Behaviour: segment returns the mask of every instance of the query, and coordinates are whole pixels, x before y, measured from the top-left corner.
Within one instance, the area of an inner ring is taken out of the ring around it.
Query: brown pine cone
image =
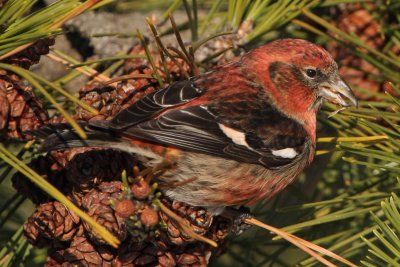
[[[70,152],[69,158],[71,158],[68,166],[67,167],[67,171],[66,178],[73,184],[76,191],[87,192],[104,181],[120,180],[122,171],[124,170],[131,171],[135,165],[135,160],[133,156],[125,152],[109,149],[105,150],[93,149],[89,150],[85,148],[83,153],[73,153],[80,150],[75,150]]]
[[[28,165],[31,168],[52,184],[58,189],[65,193],[69,193],[71,190],[70,186],[67,183],[65,177],[65,172],[60,164],[56,160],[52,155],[48,154],[45,156],[40,156],[32,160]],[[19,171],[13,175],[12,180],[13,187],[16,189],[18,193],[30,199],[33,203],[38,204],[46,202],[51,200],[49,196],[45,193],[32,182],[21,173]]]
[[[230,220],[220,216],[215,216],[212,224],[210,227],[208,232],[206,236],[220,244],[222,244],[230,232],[231,231],[232,223]]]
[[[379,91],[380,87],[380,83],[369,78],[369,73],[376,75],[379,75],[379,71],[369,63],[353,54],[346,48],[340,47],[339,48],[335,42],[329,42],[330,50],[335,58],[341,64],[340,73],[348,83],[353,84],[374,91]],[[356,33],[368,46],[379,49],[383,46],[383,41],[380,35],[380,26],[378,22],[374,20],[368,11],[361,8],[348,12],[344,12],[337,20],[337,27],[347,33]],[[358,95],[359,98],[364,96]]]
[[[123,69],[123,75],[145,74],[149,75],[153,74],[153,70],[150,68],[150,64],[147,58],[145,50],[141,44],[136,44],[126,53],[129,55],[143,56],[143,58],[137,58],[129,59],[124,62]],[[153,57],[154,63],[161,77],[166,78],[166,74],[163,69],[160,55],[158,49],[152,49],[156,42],[152,41],[151,45],[149,47],[151,53]],[[175,62],[167,58],[166,60],[166,64],[171,80],[176,80],[183,76],[179,67]],[[189,67],[182,59],[177,59],[178,63],[183,67],[184,71],[189,72]],[[130,81],[135,81],[133,80],[127,80]]]
[[[149,63],[146,57],[146,53],[143,47],[140,43],[136,43],[131,47],[127,53],[129,55],[134,55],[143,56],[143,58],[134,58],[125,60],[123,67],[123,75],[131,73],[136,70],[139,70],[143,68],[148,68],[149,64]]]
[[[177,264],[178,266],[187,267],[195,267],[193,266],[200,267],[206,267],[208,264],[208,260],[207,253],[203,253],[205,252],[201,250],[199,251],[190,251],[177,255]]]
[[[27,222],[24,226],[24,232],[30,242],[34,244],[38,244],[44,240],[48,240],[48,246],[52,246],[58,242],[70,242],[79,229],[80,219],[77,215],[70,211],[62,204],[56,201],[52,202],[49,202],[39,205],[35,213],[29,217]]]
[[[94,115],[79,107],[77,108],[76,119],[85,121],[92,120],[110,120],[121,110],[128,107],[144,96],[160,88],[159,84],[154,78],[130,78],[129,79],[118,82],[116,86],[104,86],[98,82],[92,81],[80,90],[80,99],[86,103],[99,111],[100,115]],[[144,58],[130,59],[125,61],[122,71],[122,75],[144,75],[151,76],[154,71],[150,68],[148,60]],[[171,80],[174,81],[182,79],[183,74],[181,70],[175,62],[167,58],[166,64]],[[156,66],[160,75],[165,78],[167,74],[162,66],[158,52],[153,53]],[[128,54],[145,56],[144,48],[140,45],[136,45],[128,52]],[[189,72],[189,67],[180,59],[177,60],[184,70],[184,72]]]
[[[74,238],[69,248],[63,249],[55,249],[50,250],[46,266],[107,266],[123,267],[146,266],[172,267],[177,265],[175,256],[165,244],[159,241],[149,243],[145,242],[139,243],[133,243],[128,240],[120,245],[118,250],[113,249],[108,246],[100,246],[93,243],[83,235]]]
[[[100,115],[95,115],[85,110],[80,107],[77,107],[77,112],[74,118],[81,120],[88,121],[92,119],[95,120],[103,120],[111,116],[113,112],[111,108],[117,97],[117,93],[115,87],[111,86],[104,86],[97,82],[91,82],[81,88],[79,92],[80,96],[80,100],[91,106],[99,111]]]
[[[40,101],[36,97],[31,88],[26,86],[20,78],[20,77],[4,70],[0,70],[0,101],[1,107],[0,116],[0,140],[3,140],[7,138],[24,138],[23,132],[39,128],[39,127],[48,122],[48,116],[47,112],[43,107]]]
[[[80,98],[81,100],[99,111],[99,115],[95,115],[79,107],[77,108],[77,112],[75,116],[76,119],[85,121],[96,120],[110,120],[121,110],[131,105],[139,99],[155,90],[154,83],[149,81],[149,79],[141,79],[131,79],[118,83],[117,88],[110,86],[104,86],[96,82],[91,82],[80,90]]]
[[[122,194],[116,199],[115,197],[112,201],[112,206],[118,216],[124,219],[129,233],[130,234],[129,239],[133,242],[142,242],[145,240],[149,240],[158,236],[160,229],[158,208],[153,202],[158,199],[158,195],[153,194],[156,193],[150,189],[150,185],[142,178],[134,178],[128,175],[127,182],[132,183],[129,187],[124,189],[124,194]],[[83,202],[86,201],[84,197]]]
[[[10,104],[7,97],[6,90],[2,89],[4,88],[4,81],[0,80],[0,107],[0,140],[3,140],[7,136],[8,130],[9,115],[11,110]]]
[[[137,243],[127,242],[121,245],[118,251],[118,256],[116,262],[122,263],[122,266],[130,266],[129,263],[133,266],[150,266],[169,267],[176,266],[176,258],[170,247],[169,247],[164,243],[160,241],[154,241],[152,242],[143,242]]]
[[[49,46],[50,46],[54,45],[54,41],[55,42],[53,38],[48,38],[44,39],[41,39],[37,41],[33,44],[22,51],[15,54],[5,59],[5,62],[22,67],[22,68],[29,69],[33,64],[37,64],[39,61],[41,56],[49,53]]]
[[[205,235],[208,231],[213,221],[213,216],[204,209],[205,208],[187,206],[183,203],[176,201],[171,201],[167,198],[163,198],[163,203],[178,215],[184,219],[188,221],[196,233],[201,235]],[[166,231],[162,233],[162,240],[177,245],[181,245],[194,242],[195,240],[180,230],[180,228],[164,213],[161,210],[159,213],[162,221],[166,226]]]
[[[62,261],[60,264],[60,262],[56,260],[56,258],[51,255],[49,255],[46,257],[46,261],[44,266],[47,267],[62,267]]]
[[[337,20],[336,21],[336,25],[338,28],[346,33],[353,33],[360,37],[369,47],[380,50],[386,45],[386,41],[382,37],[379,22],[372,16],[371,12],[359,4],[348,4],[342,6]],[[339,70],[342,77],[350,84],[356,85],[362,88],[377,92],[380,91],[384,91],[384,84],[379,81],[373,79],[373,76],[380,76],[379,70],[366,61],[355,55],[347,48],[339,45],[335,42],[328,42],[328,49],[339,64],[340,68]],[[355,91],[355,93],[359,99],[368,99],[369,97]],[[372,3],[367,6],[371,11],[378,7]],[[368,53],[362,49],[361,49],[364,53]]]
[[[111,182],[103,182],[98,187],[93,189],[82,198],[82,206],[89,216],[109,231],[121,241],[123,241],[127,236],[127,232],[125,220],[115,212],[115,211],[112,207],[112,201],[120,199],[123,191],[123,183],[116,181]],[[93,231],[89,225],[84,222],[84,226],[90,239],[97,244],[103,245],[107,243],[103,239],[99,237],[97,233]]]
[[[101,267],[122,266],[113,264],[115,260],[115,250],[108,246],[97,246],[91,243],[84,235],[80,235],[75,237],[72,241],[69,248],[60,250],[50,251],[49,256],[47,260],[46,266],[53,266],[50,264],[55,264],[54,266],[74,266],[97,267]]]

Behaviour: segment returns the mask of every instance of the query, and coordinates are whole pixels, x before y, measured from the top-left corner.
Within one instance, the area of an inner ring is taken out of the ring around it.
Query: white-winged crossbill
[[[344,107],[356,104],[356,100],[351,90],[339,76],[337,64],[326,50],[307,41],[295,39],[282,39],[267,44],[252,50],[238,59],[192,79],[176,82],[166,88],[147,95],[120,113],[110,121],[93,121],[84,126],[88,133],[88,140],[81,140],[70,129],[48,135],[41,148],[46,151],[81,146],[98,146],[126,150],[136,154],[145,166],[154,166],[166,159],[172,162],[172,167],[157,178],[161,189],[170,198],[196,206],[215,208],[236,205],[246,205],[273,196],[293,181],[312,160],[314,156],[316,137],[316,115],[323,101],[326,100]]]

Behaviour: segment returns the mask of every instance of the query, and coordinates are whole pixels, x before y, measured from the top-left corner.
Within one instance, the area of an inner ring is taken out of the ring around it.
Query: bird
[[[44,139],[41,146],[42,152],[83,146],[104,147],[127,151],[134,154],[146,167],[153,167],[165,161],[170,163],[169,168],[157,178],[160,189],[167,197],[190,205],[208,208],[216,212],[222,208],[240,205],[251,205],[261,200],[271,198],[295,180],[312,161],[315,155],[317,114],[323,102],[327,101],[342,107],[357,106],[357,100],[351,89],[339,75],[337,63],[325,49],[308,41],[299,39],[279,39],[257,47],[230,62],[216,67],[210,71],[185,80],[178,81],[145,96],[127,108],[121,111],[111,120],[100,120],[80,123],[87,133],[87,139],[83,140],[68,126],[60,125],[38,131],[35,135]]]

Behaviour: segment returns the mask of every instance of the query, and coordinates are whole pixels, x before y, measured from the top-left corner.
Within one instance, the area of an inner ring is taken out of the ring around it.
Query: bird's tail
[[[87,138],[83,140],[72,127],[70,124],[50,124],[35,130],[24,133],[32,136],[37,139],[41,140],[40,152],[44,152],[81,147],[112,147],[112,144],[119,144],[123,141],[119,137],[104,129],[98,128],[98,129],[90,127],[87,123],[79,123],[80,127],[86,132]]]

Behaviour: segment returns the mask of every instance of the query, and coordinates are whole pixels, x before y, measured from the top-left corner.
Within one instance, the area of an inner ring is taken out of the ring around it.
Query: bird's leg
[[[242,206],[237,209],[231,207],[227,207],[222,211],[223,212],[219,215],[225,218],[229,219],[232,221],[232,225],[231,232],[235,234],[235,235],[239,235],[251,227],[252,226],[248,224],[244,221],[247,219],[253,218],[253,214],[252,216],[249,208]]]

